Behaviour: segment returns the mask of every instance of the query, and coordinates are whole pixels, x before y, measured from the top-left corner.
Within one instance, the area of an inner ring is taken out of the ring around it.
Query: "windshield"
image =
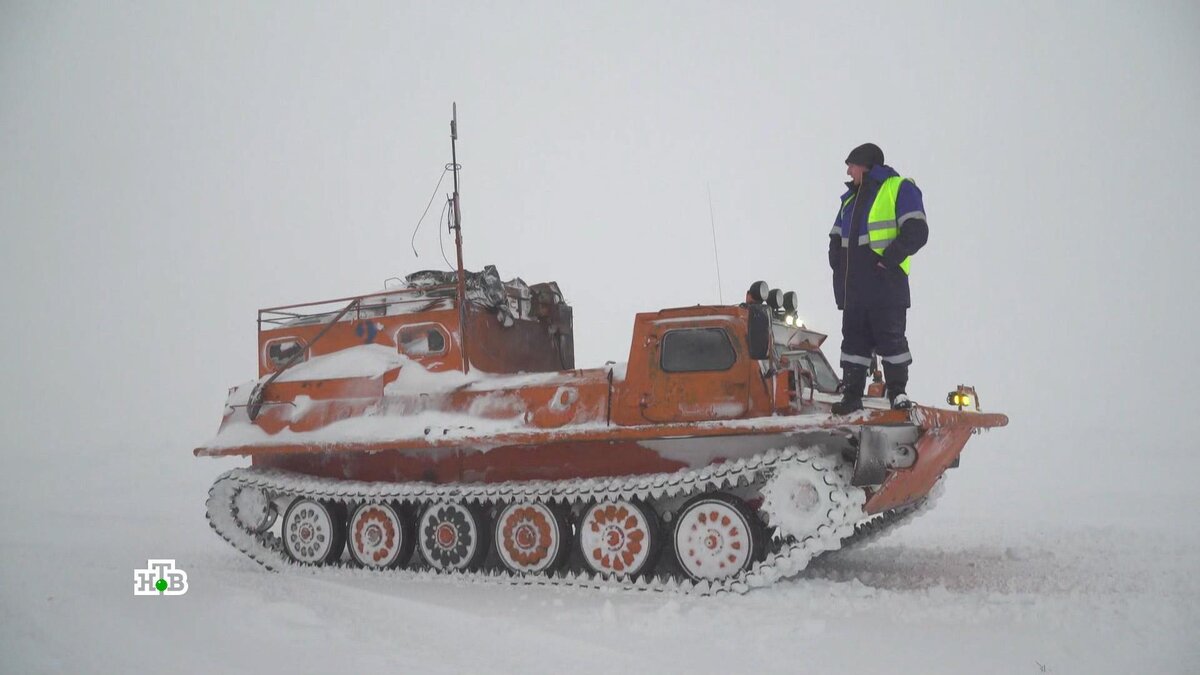
[[[839,384],[839,380],[832,368],[822,353],[818,351],[796,350],[785,352],[779,349],[783,358],[792,363],[797,363],[804,369],[814,374],[816,388],[820,391],[834,394]],[[781,346],[776,344],[777,349]]]

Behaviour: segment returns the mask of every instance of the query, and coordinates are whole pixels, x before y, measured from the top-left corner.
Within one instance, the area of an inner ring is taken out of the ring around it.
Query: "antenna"
[[[710,221],[712,228],[712,233],[716,271],[720,304],[724,305],[720,271],[719,258],[715,228],[715,218],[713,214],[713,210],[710,184],[705,183],[708,193],[708,199],[710,211]]]
[[[452,224],[450,228],[454,230],[457,255],[457,300],[459,308],[460,320],[459,330],[462,353],[464,374],[469,371],[469,363],[467,333],[467,317],[465,287],[465,272],[463,264],[463,253],[461,229],[461,215],[458,174],[460,166],[457,162],[456,155],[457,125],[457,109],[455,101],[452,105],[452,119],[450,125],[452,148],[452,164],[454,184],[454,189],[451,201],[452,205]]]

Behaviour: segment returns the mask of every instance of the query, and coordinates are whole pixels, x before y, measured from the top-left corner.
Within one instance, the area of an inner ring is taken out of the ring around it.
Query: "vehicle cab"
[[[821,350],[821,345],[827,339],[826,335],[810,330],[803,325],[780,318],[772,318],[773,357],[779,370],[796,370],[807,389],[810,383],[816,391],[832,394],[837,391],[840,381],[831,365]]]

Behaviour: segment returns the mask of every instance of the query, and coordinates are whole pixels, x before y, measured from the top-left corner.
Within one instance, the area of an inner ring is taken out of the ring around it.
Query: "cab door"
[[[749,373],[745,349],[731,321],[712,320],[681,326],[677,323],[664,322],[656,326],[654,346],[649,365],[649,390],[639,403],[642,417],[647,421],[659,423],[682,422],[739,418],[745,416],[749,408]]]

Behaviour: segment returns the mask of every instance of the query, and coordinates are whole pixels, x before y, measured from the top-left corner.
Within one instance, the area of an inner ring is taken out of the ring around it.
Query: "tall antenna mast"
[[[712,234],[714,249],[714,256],[715,260],[720,304],[724,306],[723,296],[723,292],[720,274],[719,258],[715,228],[715,218],[713,211],[711,192],[711,186],[707,183],[708,199],[710,210],[710,221],[712,228]]]
[[[456,101],[452,105],[452,119],[450,124],[452,147],[452,166],[454,182],[454,188],[452,200],[453,223],[451,227],[455,232],[455,239],[457,254],[457,302],[459,307],[460,321],[460,345],[462,352],[462,369],[465,375],[469,370],[469,357],[467,337],[467,317],[465,287],[465,272],[463,262],[463,253],[461,229],[461,215],[458,174],[459,168],[456,157],[457,123]]]

